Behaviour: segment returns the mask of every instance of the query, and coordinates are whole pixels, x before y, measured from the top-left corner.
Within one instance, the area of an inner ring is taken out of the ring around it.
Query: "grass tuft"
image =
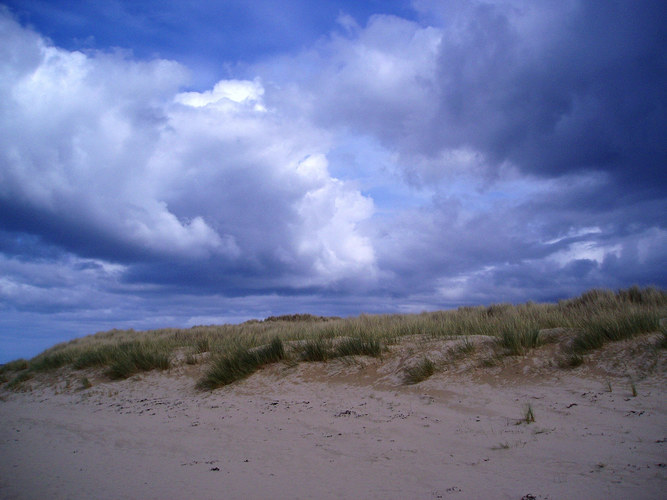
[[[75,369],[82,369],[92,367],[107,366],[113,362],[115,357],[115,353],[119,348],[118,346],[108,345],[100,345],[82,352],[74,359],[72,364]]]
[[[219,355],[213,360],[209,369],[203,378],[198,382],[197,387],[204,390],[210,390],[233,383],[249,376],[265,365],[277,362],[285,358],[285,351],[282,339],[275,338],[267,345],[252,349],[240,346],[233,352]]]
[[[404,380],[406,384],[411,385],[416,384],[427,379],[435,373],[436,369],[435,363],[425,356],[419,363],[405,370],[405,376]]]
[[[503,442],[505,443],[500,443],[497,445],[491,448],[493,450],[503,450],[510,449],[511,445],[510,446],[509,442]]]
[[[313,339],[306,340],[299,348],[300,352],[300,357],[303,361],[316,362],[322,362],[334,357],[331,341],[328,339],[317,338]]]
[[[355,337],[344,339],[335,346],[334,354],[338,357],[361,355],[375,357],[379,357],[382,351],[382,347],[379,339],[367,337]]]
[[[195,353],[200,354],[211,351],[211,340],[207,337],[203,337],[205,338],[200,338],[196,340],[195,345]]]
[[[529,424],[535,422],[535,416],[531,405],[529,404],[528,404],[525,411],[524,418],[525,423]]]
[[[33,378],[34,374],[28,370],[21,372],[13,377],[8,383],[6,387],[13,391],[17,391],[22,389],[24,382]]]
[[[129,342],[120,345],[114,350],[112,360],[107,373],[111,379],[122,379],[127,378],[137,373],[157,369],[167,369],[170,365],[170,357],[168,352],[153,344],[138,342]]]
[[[281,339],[275,336],[268,345],[262,346],[254,350],[260,365],[264,365],[277,362],[285,358],[285,350],[284,345]]]
[[[581,331],[574,339],[572,346],[572,350],[577,353],[583,353],[600,348],[607,342],[627,339],[641,333],[659,330],[659,323],[657,315],[648,311],[634,309],[630,309],[604,311],[590,317],[582,319],[580,323]]]
[[[257,357],[246,349],[239,349],[238,351],[221,356],[212,361],[212,365],[204,377],[198,383],[198,388],[212,390],[218,387],[223,386],[247,377],[259,369],[259,363]]]
[[[66,350],[61,350],[50,353],[45,353],[34,358],[29,363],[30,370],[40,372],[54,370],[73,362],[75,356],[74,352]]]
[[[584,359],[582,355],[577,353],[571,353],[566,356],[568,357],[558,359],[557,365],[561,368],[574,368],[579,366],[584,363]]]
[[[664,349],[667,348],[667,318],[663,318],[659,320],[659,321],[661,337],[657,344],[658,348]]]
[[[454,359],[458,359],[472,354],[476,351],[476,347],[474,343],[466,335],[462,341],[455,346],[449,349],[447,354]]]
[[[515,322],[502,328],[498,342],[508,355],[524,355],[528,350],[536,347],[540,344],[539,337],[539,329],[529,324],[522,324]]]
[[[0,375],[11,371],[14,372],[24,370],[29,368],[29,362],[22,358],[0,365]]]

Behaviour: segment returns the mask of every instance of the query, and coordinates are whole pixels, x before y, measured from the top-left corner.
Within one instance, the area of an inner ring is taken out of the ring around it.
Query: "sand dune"
[[[548,354],[506,359],[502,365],[483,369],[457,364],[419,384],[406,386],[397,374],[415,351],[405,346],[379,360],[368,358],[296,365],[274,364],[245,380],[210,392],[197,391],[193,384],[202,367],[183,365],[164,372],[152,372],[114,383],[88,371],[94,387],[84,390],[79,387],[80,372],[63,372],[32,381],[32,390],[19,393],[2,392],[0,407],[0,498],[92,498],[107,499],[258,498],[412,498],[567,499],[662,498],[667,490],[667,403],[665,387],[665,350],[652,351],[651,364],[637,354],[650,336],[604,347],[582,367],[563,371],[544,362]],[[528,405],[536,422],[525,422]],[[430,345],[423,348],[444,350],[445,346]]]

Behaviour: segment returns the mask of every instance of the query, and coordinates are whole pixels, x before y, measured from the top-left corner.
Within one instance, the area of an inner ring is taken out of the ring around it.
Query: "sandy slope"
[[[0,405],[0,498],[232,498],[457,498],[520,499],[528,495],[544,499],[664,498],[667,490],[667,406],[663,350],[655,355],[653,368],[639,374],[618,367],[620,346],[599,353],[587,366],[569,371],[545,367],[533,358],[508,358],[502,367],[483,369],[451,369],[415,386],[404,386],[396,376],[408,356],[394,355],[381,361],[366,359],[353,363],[339,360],[325,364],[274,365],[244,381],[206,394],[194,390],[193,371],[202,368],[182,366],[165,373],[153,373],[114,383],[98,379],[90,390],[76,389],[78,373],[62,375],[58,382],[34,382],[32,392],[2,394]],[[537,421],[530,424],[520,422],[529,403]],[[632,398],[629,374],[634,377],[638,395]]]

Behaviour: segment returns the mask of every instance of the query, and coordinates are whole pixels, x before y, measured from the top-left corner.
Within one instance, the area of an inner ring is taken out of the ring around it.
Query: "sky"
[[[363,313],[410,313],[497,302],[556,301],[595,287],[667,286],[667,7],[663,1],[505,0],[368,0],[91,1],[0,0],[0,362],[34,355],[58,342],[112,328],[144,329],[230,323],[288,313],[354,316]]]

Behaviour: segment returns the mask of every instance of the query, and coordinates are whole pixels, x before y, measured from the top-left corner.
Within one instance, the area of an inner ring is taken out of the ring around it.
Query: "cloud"
[[[309,191],[297,206],[297,212],[304,224],[304,229],[298,248],[299,254],[316,256],[313,268],[318,276],[322,276],[333,280],[350,273],[366,275],[365,278],[370,280],[376,274],[374,249],[369,238],[356,230],[355,226],[372,216],[373,212],[373,203],[358,192],[349,191],[341,181],[331,180],[320,187]],[[302,175],[312,178],[328,178],[326,159],[322,156],[307,158],[299,164],[298,170]]]
[[[303,112],[324,128],[337,131],[339,144],[352,134],[378,141],[383,152],[368,160],[369,151],[347,154],[367,176],[374,169],[353,158],[392,164],[365,179],[366,185],[383,185],[382,178],[400,171],[403,181],[417,189],[412,202],[396,206],[381,204],[382,218],[374,218],[372,238],[380,270],[393,278],[382,283],[384,290],[416,296],[435,289],[439,280],[516,273],[510,296],[531,296],[530,273],[539,271],[542,289],[536,296],[554,297],[565,290],[554,275],[591,267],[578,286],[620,286],[635,279],[643,283],[664,282],[657,260],[634,267],[620,280],[620,269],[609,264],[630,254],[632,237],[646,242],[652,255],[660,251],[657,239],[645,238],[645,231],[664,231],[666,149],[665,120],[667,72],[661,48],[664,44],[660,23],[664,7],[655,2],[595,6],[581,2],[421,2],[414,2],[421,14],[421,22],[378,14],[362,27],[345,15],[340,18],[342,29],[296,58],[284,59],[258,67],[273,84],[266,98],[286,101],[299,94]],[[465,287],[468,298],[484,296],[493,301],[493,290],[502,288],[492,279],[495,287]],[[283,67],[297,68],[286,76]],[[573,281],[567,290],[576,294]]]
[[[667,12],[661,2],[594,4],[586,2],[437,2],[415,2],[427,25],[390,16],[374,16],[364,28],[332,36],[329,42],[303,59],[303,66],[317,64],[323,67],[311,81],[317,107],[314,112],[321,123],[346,126],[381,139],[386,146],[398,152],[412,175],[423,174],[427,182],[433,182],[436,169],[444,179],[452,169],[451,160],[465,154],[474,160],[469,167],[476,168],[480,157],[493,176],[509,164],[528,174],[550,177],[584,171],[608,173],[616,181],[635,186],[656,197],[655,180],[664,187],[664,165],[667,160],[667,133],[661,125],[667,105],[664,89],[667,84],[667,66],[663,58],[664,36],[660,21]],[[424,173],[412,166],[415,162],[430,165]]]
[[[140,63],[118,53],[79,53],[56,48],[4,15],[2,19],[5,47],[32,54],[31,65],[7,49],[1,62],[4,72],[0,184],[0,205],[7,211],[3,223],[8,230],[36,235],[77,255],[131,263],[154,262],[157,267],[168,261],[186,267],[217,267],[229,272],[274,267],[270,274],[284,277],[283,286],[301,287],[298,277],[325,286],[366,268],[371,275],[375,261],[369,240],[361,231],[359,223],[372,215],[372,204],[351,183],[331,177],[326,167],[327,134],[317,130],[304,132],[302,123],[264,106],[262,81],[222,80],[210,90],[199,92],[178,92],[187,80],[187,71],[177,63],[161,60]]]
[[[225,102],[241,103],[248,102],[253,104],[256,111],[266,111],[261,102],[261,98],[264,93],[264,89],[258,80],[253,82],[238,80],[225,80],[217,83],[212,90],[203,92],[186,92],[178,94],[175,98],[175,101],[193,107],[201,107],[209,105],[214,105],[223,106]]]
[[[444,38],[438,61],[438,78],[440,85],[439,113],[434,122],[436,132],[426,139],[431,149],[464,142],[481,151],[496,165],[508,160],[526,172],[550,176],[584,170],[603,170],[625,181],[630,180],[646,187],[659,165],[665,162],[665,135],[657,121],[666,104],[663,89],[667,76],[662,50],[660,18],[665,9],[656,3],[597,5],[577,2],[555,8],[556,4],[544,2],[524,6],[497,2],[477,5],[457,18],[455,35]],[[626,174],[630,166],[634,171],[632,177]]]
[[[0,231],[0,332],[29,322],[44,333],[51,317],[61,331],[84,333],[105,327],[187,326],[216,317],[238,320],[284,313],[346,314],[419,310],[497,301],[556,300],[591,287],[666,284],[665,169],[666,74],[661,26],[663,6],[657,2],[594,4],[579,2],[444,2],[417,0],[413,19],[378,14],[364,20],[341,11],[336,28],[303,48],[236,68],[230,78],[202,87],[190,67],[163,59],[141,60],[123,50],[80,52],[62,49],[0,11]]]
[[[292,63],[296,65],[295,79],[306,77],[308,81],[303,82],[304,88],[312,92],[314,118],[326,126],[353,126],[391,142],[412,133],[412,128],[422,122],[432,106],[431,97],[436,89],[434,80],[439,44],[442,36],[440,30],[430,27],[422,27],[417,23],[392,16],[378,15],[370,18],[366,27],[341,34],[333,34],[327,43],[303,54]],[[319,71],[313,72],[312,67],[317,67]]]

